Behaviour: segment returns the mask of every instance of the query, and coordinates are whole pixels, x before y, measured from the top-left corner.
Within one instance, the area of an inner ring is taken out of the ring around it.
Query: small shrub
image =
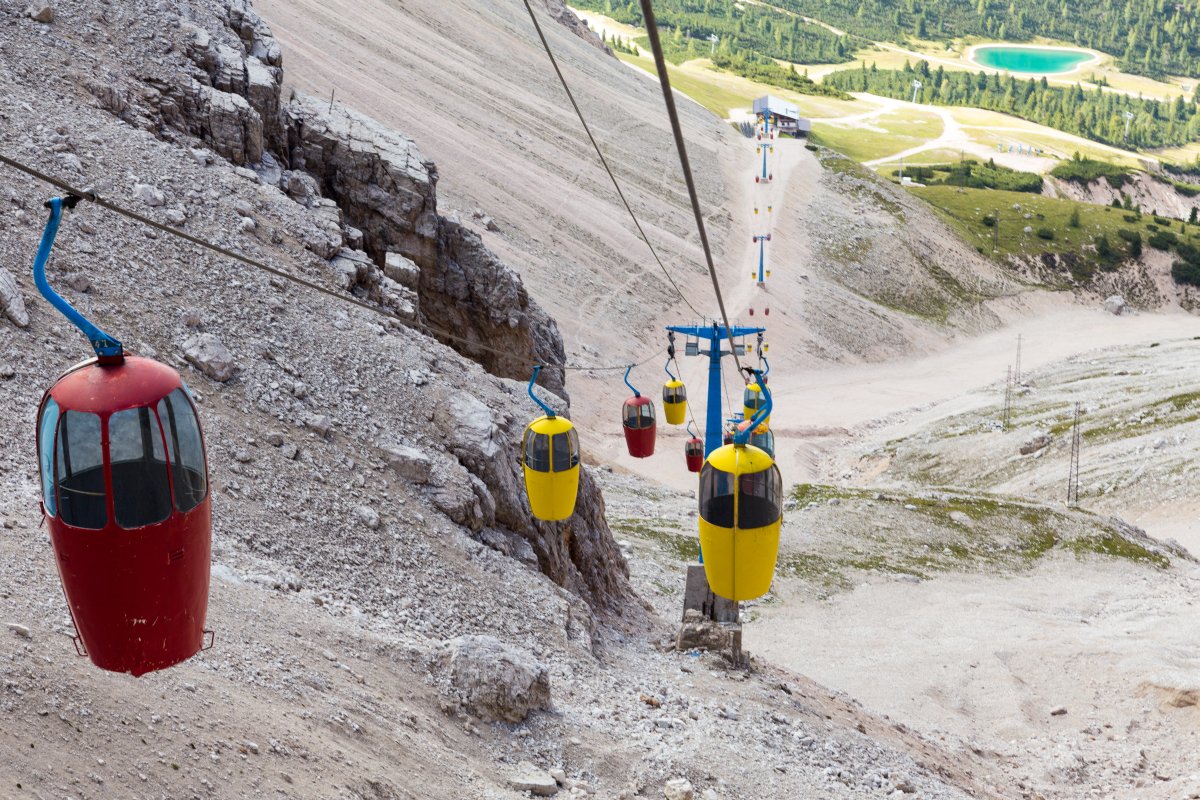
[[[991,215],[985,215],[981,220],[982,224],[986,227],[990,228],[995,226],[997,221],[995,217]]]
[[[1148,237],[1147,241],[1150,246],[1156,249],[1165,251],[1168,250],[1178,242],[1178,238],[1174,233],[1167,231],[1160,231],[1154,233]]]
[[[1158,216],[1154,216],[1154,221],[1157,225],[1168,227],[1170,226],[1170,220]]]
[[[1040,239],[1047,240],[1053,240],[1055,237],[1055,232],[1051,229],[1047,227],[1041,227],[1036,230],[1036,234]]]
[[[1183,261],[1177,261],[1172,267],[1172,277],[1176,283],[1194,286],[1200,286],[1200,264],[1196,264]]]
[[[1081,225],[1079,210],[1078,206],[1073,208],[1068,221],[1069,228],[1079,228]]]
[[[815,152],[819,150],[818,146],[810,143],[805,144],[805,148],[810,151]]]
[[[1177,247],[1177,252],[1184,261],[1200,266],[1200,248],[1193,244],[1180,242]]]
[[[1107,238],[1107,236],[1102,234],[1094,240],[1097,253],[1102,259],[1110,259],[1113,254],[1112,248]]]
[[[1122,216],[1126,222],[1133,223],[1137,222],[1139,218],[1136,214],[1126,214]]]
[[[1141,232],[1131,229],[1126,228],[1124,229],[1120,229],[1116,232],[1120,238],[1127,242],[1141,241]]]

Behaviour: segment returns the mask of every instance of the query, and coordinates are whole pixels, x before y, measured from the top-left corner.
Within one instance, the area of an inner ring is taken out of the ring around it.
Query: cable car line
[[[0,153],[0,162],[63,191],[69,197],[75,197],[95,204],[105,209],[208,250],[345,303],[355,306],[391,320],[398,319],[393,313],[272,266],[153,219],[121,206],[101,196],[92,189],[79,189],[60,179],[50,176]],[[429,333],[451,339],[501,356],[511,356],[510,352],[467,339],[424,322],[417,322],[415,326]],[[625,370],[631,362],[607,365],[577,365],[543,362],[539,366],[575,371],[612,371]],[[653,354],[632,366],[639,367],[658,357]]]
[[[622,202],[627,210],[641,237],[646,244],[655,260],[680,298],[697,316],[702,316],[682,292],[669,272],[649,239],[600,148],[561,70],[534,12],[529,0],[523,0],[538,35],[556,73],[601,163],[608,174]]]
[[[732,343],[732,330],[719,283],[690,164],[666,65],[665,58],[656,23],[651,0],[640,0],[641,7],[651,46],[672,130],[694,213],[699,235],[718,304],[728,337]],[[731,348],[739,374],[742,368],[736,349]]]

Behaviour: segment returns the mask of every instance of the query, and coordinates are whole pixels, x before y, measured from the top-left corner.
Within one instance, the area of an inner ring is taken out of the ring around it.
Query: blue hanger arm
[[[109,362],[123,358],[123,347],[121,342],[105,333],[76,309],[50,286],[46,273],[46,267],[56,238],[64,207],[71,209],[81,199],[72,195],[65,198],[53,198],[45,204],[50,213],[35,259],[33,270],[35,283],[40,292],[56,309],[85,334],[99,359]]]

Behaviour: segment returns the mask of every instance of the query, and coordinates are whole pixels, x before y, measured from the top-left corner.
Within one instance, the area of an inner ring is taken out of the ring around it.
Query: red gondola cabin
[[[645,458],[653,455],[656,436],[656,424],[654,406],[650,398],[638,394],[624,401],[622,416],[625,437],[629,454],[636,458]]]
[[[100,668],[137,675],[169,667],[190,658],[204,647],[211,550],[211,511],[204,445],[195,407],[177,371],[150,359],[129,357],[105,367],[93,359],[71,369],[45,394],[39,410],[37,435],[44,511],[65,594],[78,636],[92,662]]]
[[[703,467],[704,459],[704,452],[703,441],[697,437],[692,437],[685,442],[685,455],[687,466],[689,471],[695,473],[699,473]]]

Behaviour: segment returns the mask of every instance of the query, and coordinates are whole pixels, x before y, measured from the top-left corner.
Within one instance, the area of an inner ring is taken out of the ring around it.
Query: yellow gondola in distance
[[[753,419],[758,412],[766,405],[766,401],[759,383],[756,381],[747,385],[744,392],[743,407],[743,411],[744,419],[748,421]],[[763,419],[761,424],[769,425],[769,416]]]
[[[529,395],[546,413],[530,422],[524,433],[522,447],[522,459],[525,484],[531,512],[536,518],[546,521],[559,521],[567,519],[573,514],[577,497],[580,472],[580,450],[578,436],[571,421],[558,415],[533,393],[533,387],[541,367],[536,366],[528,387]]]
[[[670,357],[663,368],[669,377],[668,381],[663,384],[663,407],[667,423],[673,425],[682,425],[686,422],[687,400],[685,384],[670,371]]]
[[[772,582],[778,553],[782,520],[782,479],[774,460],[768,453],[748,443],[750,436],[761,426],[771,409],[770,393],[763,383],[764,405],[745,428],[734,433],[734,442],[716,449],[707,458],[701,472],[699,496],[699,538],[707,579],[714,594],[735,601],[750,600],[766,594]]]

